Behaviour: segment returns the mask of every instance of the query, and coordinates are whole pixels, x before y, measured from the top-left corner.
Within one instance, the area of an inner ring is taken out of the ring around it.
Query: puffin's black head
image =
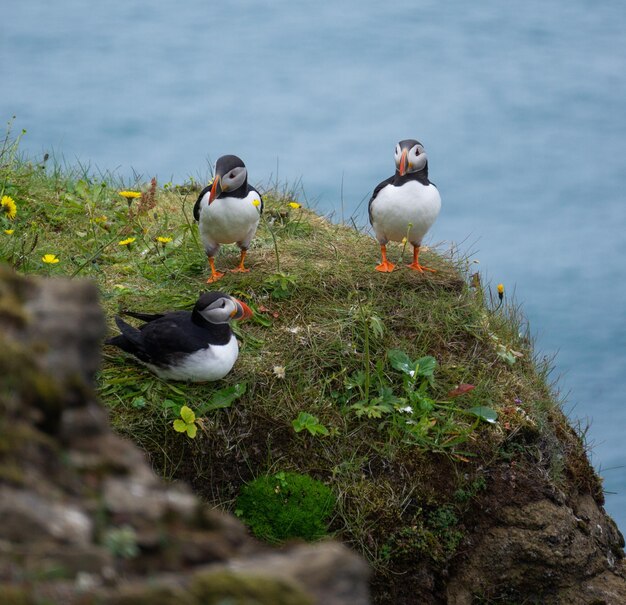
[[[234,319],[245,319],[251,317],[253,314],[252,310],[243,302],[224,293],[212,291],[204,293],[200,296],[193,309],[193,316],[200,317],[206,321],[213,324],[224,324]]]
[[[396,168],[401,177],[408,173],[414,173],[423,170],[427,165],[428,159],[423,147],[419,141],[411,139],[407,139],[399,142],[396,147],[395,152],[395,158]]]
[[[220,157],[217,161],[215,169],[215,175],[208,203],[210,204],[224,192],[232,192],[247,184],[247,170],[242,160],[238,157],[234,155],[226,155]]]

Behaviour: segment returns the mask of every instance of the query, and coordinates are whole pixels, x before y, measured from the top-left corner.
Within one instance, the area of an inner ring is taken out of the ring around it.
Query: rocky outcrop
[[[27,279],[0,268],[0,603],[4,605],[51,603],[121,605],[192,605],[225,603],[357,605],[368,603],[368,569],[362,560],[340,544],[292,545],[281,550],[270,550],[253,541],[235,518],[204,507],[186,486],[159,481],[136,446],[110,431],[107,415],[95,396],[93,380],[100,363],[100,344],[105,328],[95,288],[87,282]],[[377,602],[410,605],[517,603],[568,605],[620,605],[626,602],[626,571],[621,534],[603,509],[601,487],[574,433],[560,428],[561,481],[553,481],[548,467],[554,457],[543,435],[536,435],[535,458],[525,465],[502,459],[483,469],[486,489],[474,495],[462,521],[463,537],[453,557],[437,563],[409,551],[404,569],[393,578],[378,575],[374,584]]]
[[[551,603],[563,605],[618,605],[626,602],[626,569],[623,558],[624,541],[613,521],[607,516],[590,495],[580,495],[570,498],[558,492],[522,505],[513,504],[485,512],[492,521],[474,534],[467,546],[465,555],[449,581],[446,590],[447,602],[453,605],[471,605],[477,596],[489,597],[499,602],[504,598],[516,602],[522,598],[528,603]],[[528,487],[520,484],[517,489]]]
[[[357,605],[368,603],[366,563],[339,544],[297,545],[273,552],[251,540],[242,525],[232,517],[207,508],[183,485],[166,484],[155,476],[138,448],[110,431],[106,412],[96,399],[92,383],[100,362],[100,342],[106,330],[95,287],[85,281],[26,279],[0,268],[0,541],[0,603],[7,605],[45,603],[124,605],[137,604],[200,604],[227,603]]]

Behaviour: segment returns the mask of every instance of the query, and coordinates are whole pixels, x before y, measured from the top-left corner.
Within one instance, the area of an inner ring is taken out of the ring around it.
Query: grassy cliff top
[[[117,430],[141,444],[164,477],[185,479],[209,502],[232,511],[241,486],[259,475],[298,471],[326,482],[338,499],[330,530],[339,538],[367,556],[382,578],[414,566],[415,556],[442,568],[456,556],[495,483],[496,470],[507,467],[565,489],[584,487],[601,500],[600,484],[587,462],[580,440],[565,421],[548,381],[549,367],[537,363],[521,314],[468,271],[472,264],[461,256],[429,250],[422,259],[438,273],[422,275],[403,267],[411,253],[400,244],[389,246],[390,259],[401,267],[390,275],[375,272],[380,250],[374,239],[350,227],[332,223],[297,203],[288,192],[265,191],[265,213],[247,259],[250,274],[228,274],[216,284],[207,285],[208,268],[191,212],[199,189],[194,183],[160,188],[154,183],[136,187],[144,195],[129,202],[107,181],[23,161],[4,166],[4,192],[17,204],[17,217],[5,221],[0,237],[0,258],[23,272],[91,278],[98,283],[112,334],[114,314],[123,308],[145,312],[191,308],[202,290],[219,289],[243,299],[257,312],[253,319],[234,327],[242,339],[240,356],[233,372],[222,382],[200,385],[164,382],[111,347],[105,347],[99,390]],[[183,404],[195,411],[197,432],[194,439],[172,428]],[[220,271],[236,267],[239,249],[225,245],[215,262]]]

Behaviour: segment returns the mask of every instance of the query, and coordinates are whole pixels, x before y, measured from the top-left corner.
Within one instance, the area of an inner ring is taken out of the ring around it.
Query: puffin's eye
[[[221,308],[225,308],[225,301],[222,301],[221,306]]]

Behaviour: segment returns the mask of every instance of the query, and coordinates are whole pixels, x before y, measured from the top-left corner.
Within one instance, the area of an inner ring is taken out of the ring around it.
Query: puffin
[[[248,248],[256,232],[263,208],[263,201],[261,195],[255,188],[248,184],[247,169],[243,161],[235,155],[224,155],[217,160],[213,182],[202,190],[194,206],[193,215],[198,224],[202,242],[207,255],[211,273],[207,283],[212,283],[223,277],[224,273],[215,270],[214,258],[222,244],[236,243],[241,250],[240,263],[232,272],[248,272],[244,265]]]
[[[436,220],[441,208],[441,200],[437,187],[428,179],[428,159],[423,146],[418,140],[408,139],[398,142],[395,151],[396,173],[377,185],[369,202],[369,219],[381,248],[382,261],[375,269],[381,272],[391,272],[396,266],[387,259],[386,246],[388,241],[401,241],[405,238],[413,245],[413,261],[408,267],[421,273],[437,271],[419,264],[420,247],[424,236]]]
[[[254,314],[245,303],[222,292],[213,291],[201,294],[192,311],[176,311],[152,314],[127,311],[122,313],[146,322],[138,329],[130,325],[116,315],[115,320],[121,334],[107,340],[106,344],[113,345],[134,356],[160,378],[168,380],[195,382],[216,381],[227,375],[237,360],[239,352],[237,340],[229,324],[231,320],[247,319]]]

